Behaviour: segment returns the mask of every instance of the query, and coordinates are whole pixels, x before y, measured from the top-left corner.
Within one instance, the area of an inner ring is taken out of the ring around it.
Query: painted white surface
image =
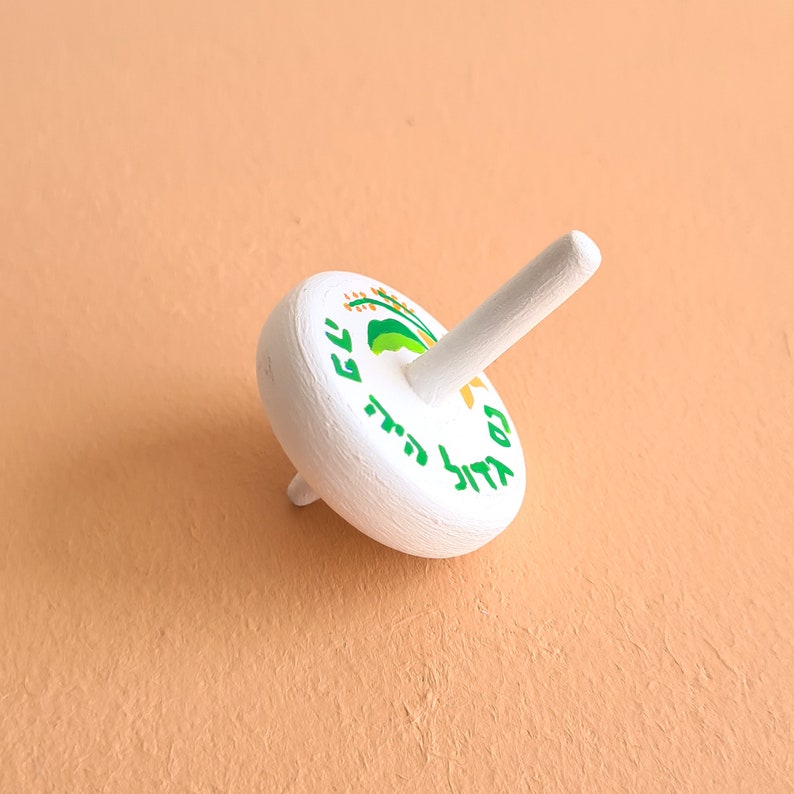
[[[257,352],[257,372],[261,397],[275,435],[302,477],[291,484],[290,497],[295,504],[306,503],[313,492],[363,533],[395,549],[424,557],[450,557],[474,551],[503,530],[517,514],[524,496],[526,474],[522,449],[507,409],[486,377],[470,388],[471,408],[459,391],[432,407],[417,395],[405,378],[405,368],[419,353],[404,348],[373,353],[368,338],[374,321],[396,320],[411,329],[419,321],[438,340],[446,331],[432,316],[390,287],[383,288],[388,300],[376,294],[381,285],[361,275],[339,272],[320,273],[301,283],[278,304],[262,330]],[[354,293],[384,305],[347,308]]]
[[[548,247],[449,334],[431,315],[392,288],[379,285],[362,275],[344,272],[323,272],[302,282],[279,303],[262,330],[257,351],[257,373],[261,397],[275,434],[298,471],[287,490],[294,505],[304,506],[320,498],[365,534],[395,549],[425,557],[452,557],[477,549],[503,530],[519,511],[526,487],[526,472],[522,449],[509,413],[482,370],[584,284],[600,264],[601,256],[596,244],[581,232],[570,232]]]
[[[436,404],[487,367],[580,288],[595,272],[601,261],[601,254],[595,243],[581,231],[571,231],[550,245],[458,325],[431,350],[410,364],[407,370],[407,378],[418,394],[428,402]]]
[[[294,476],[289,485],[287,491],[287,495],[292,504],[299,507],[306,506],[318,500],[318,496],[304,478],[299,471]]]

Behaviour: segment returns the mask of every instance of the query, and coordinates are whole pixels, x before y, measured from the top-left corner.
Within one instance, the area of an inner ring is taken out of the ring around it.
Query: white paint
[[[374,354],[369,347],[367,334],[372,320],[401,319],[382,308],[357,312],[344,309],[345,293],[368,293],[381,283],[353,273],[329,272],[313,276],[296,287],[276,306],[261,334],[257,354],[257,369],[260,392],[272,429],[301,477],[290,486],[290,498],[297,504],[305,503],[312,491],[359,530],[382,543],[411,554],[428,557],[451,557],[477,549],[509,525],[522,504],[526,480],[524,457],[513,420],[489,380],[482,376],[483,387],[472,388],[473,408],[469,408],[460,394],[453,395],[441,406],[428,406],[405,380],[405,367],[419,354],[405,349]],[[486,405],[503,414],[510,430],[508,447],[503,447],[491,437]],[[388,286],[385,291],[413,308],[437,340],[447,331],[433,317]],[[343,372],[353,360],[361,381],[339,376],[330,356],[337,355]],[[384,415],[370,401],[371,394],[398,426],[388,433],[383,430]],[[350,354],[327,337],[328,333],[345,343],[349,334]],[[427,456],[426,465],[420,465],[420,452],[411,439],[419,444]],[[471,463],[486,464],[485,473],[470,470]],[[446,470],[440,447],[447,453],[451,470]],[[504,486],[498,470],[488,457],[503,467]],[[464,464],[479,490],[464,475]],[[335,330],[324,323],[327,317],[337,326]]]
[[[287,492],[288,497],[293,505],[300,507],[306,506],[320,499],[298,471],[294,476],[288,487]]]
[[[516,517],[527,487],[524,457],[513,421],[494,388],[473,366],[455,367],[446,358],[468,339],[477,363],[501,352],[567,296],[580,273],[597,268],[597,249],[583,234],[575,233],[554,244],[502,290],[475,313],[480,332],[497,336],[499,341],[483,342],[465,321],[444,343],[445,329],[431,315],[403,295],[364,276],[343,272],[320,273],[302,282],[281,300],[263,328],[257,350],[257,372],[260,394],[274,433],[299,473],[290,484],[287,496],[299,507],[320,498],[363,533],[395,549],[422,557],[450,557],[476,550],[502,531]],[[415,367],[438,348],[445,374],[433,380]],[[420,384],[433,384],[427,401],[408,382],[406,371]],[[520,300],[512,293],[522,289],[531,293]],[[487,312],[506,313],[507,317],[486,317]],[[465,399],[457,389],[468,383]],[[418,355],[423,345],[431,349]]]
[[[418,394],[429,403],[437,404],[481,372],[567,299],[591,277],[601,263],[601,254],[595,243],[583,232],[573,231],[556,240],[458,325],[431,350],[410,364],[407,370],[407,378]]]

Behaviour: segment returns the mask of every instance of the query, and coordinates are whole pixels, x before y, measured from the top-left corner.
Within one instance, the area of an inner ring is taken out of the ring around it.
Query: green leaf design
[[[368,343],[371,350],[374,354],[379,355],[384,351],[390,351],[395,352],[403,348],[419,353],[423,352],[428,348],[417,335],[407,326],[398,320],[389,318],[384,320],[371,320],[368,325]]]

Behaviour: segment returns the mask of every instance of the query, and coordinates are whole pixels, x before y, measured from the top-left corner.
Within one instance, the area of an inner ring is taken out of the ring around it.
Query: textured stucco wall
[[[0,791],[463,792],[508,791],[784,792],[792,790],[792,553],[794,530],[794,105],[794,6],[789,2],[600,3],[372,2],[11,2],[0,21],[0,632]],[[451,325],[556,235],[578,226],[594,236],[605,256],[594,282],[490,370],[522,433],[531,477],[527,500],[514,526],[469,558],[433,563],[399,555],[362,537],[323,506],[292,510],[283,495],[292,470],[268,428],[255,391],[254,350],[261,323],[282,293],[305,275],[335,266],[363,271],[405,290]]]

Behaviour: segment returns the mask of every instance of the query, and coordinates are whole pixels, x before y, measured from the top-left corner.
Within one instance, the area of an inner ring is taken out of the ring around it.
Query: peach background
[[[794,104],[794,6],[789,1],[676,3],[292,2],[4,2],[0,28],[0,329],[2,333],[0,529],[0,791],[512,791],[792,791],[792,562],[794,451]],[[471,557],[434,563],[399,555],[364,538],[321,505],[294,511],[283,495],[292,470],[268,428],[254,385],[254,349],[260,326],[279,297],[302,276],[339,266],[397,285],[452,324],[558,234],[575,226],[592,234],[604,251],[603,269],[581,293],[490,370],[522,433],[532,482],[520,518],[499,539]]]

